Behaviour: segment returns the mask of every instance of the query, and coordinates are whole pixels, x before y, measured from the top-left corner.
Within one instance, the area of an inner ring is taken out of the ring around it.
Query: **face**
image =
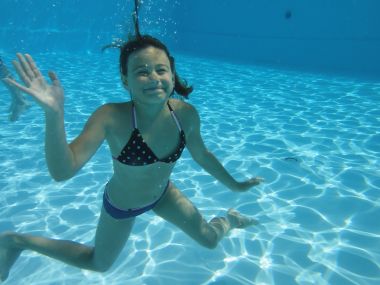
[[[173,91],[174,85],[174,76],[171,69],[169,60],[165,52],[160,49],[153,47],[148,47],[131,54],[128,60],[128,75],[122,78],[125,86],[131,95],[132,99],[136,102],[137,101],[150,104],[155,103],[159,103],[167,100]]]

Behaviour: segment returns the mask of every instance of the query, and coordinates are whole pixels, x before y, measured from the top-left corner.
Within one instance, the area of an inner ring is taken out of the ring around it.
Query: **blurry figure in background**
[[[4,85],[6,86],[10,93],[12,101],[9,110],[10,114],[9,115],[9,120],[13,122],[17,120],[22,112],[26,110],[29,106],[29,104],[22,94],[20,90],[11,85],[4,80],[5,78],[13,79],[12,75],[11,74],[0,57],[0,78]]]

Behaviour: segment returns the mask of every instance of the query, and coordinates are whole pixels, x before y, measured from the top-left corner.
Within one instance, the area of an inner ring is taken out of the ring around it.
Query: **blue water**
[[[263,185],[241,194],[233,193],[216,181],[193,162],[187,150],[176,166],[171,179],[193,202],[207,219],[224,214],[228,208],[234,207],[244,214],[255,216],[261,225],[245,230],[235,230],[214,250],[204,249],[176,228],[149,212],[138,218],[131,237],[112,270],[103,274],[77,269],[31,252],[25,252],[16,263],[6,284],[105,284],[109,285],[140,284],[194,284],[319,285],[380,284],[380,198],[380,155],[380,83],[363,80],[326,75],[231,64],[225,62],[176,54],[177,70],[196,88],[189,102],[197,107],[202,119],[202,132],[206,145],[238,180],[257,175],[267,179]],[[0,231],[13,230],[92,244],[95,233],[104,185],[111,176],[112,164],[108,148],[105,143],[77,176],[67,182],[57,183],[50,178],[44,161],[44,115],[35,103],[16,123],[8,123],[7,118],[9,99],[6,89],[0,85],[0,170]],[[119,81],[117,54],[111,51],[105,54],[91,53],[39,53],[33,54],[44,73],[51,68],[58,73],[66,92],[65,110],[66,127],[69,141],[78,135],[88,117],[101,103],[129,100]],[[13,56],[5,52],[3,59],[8,63]]]

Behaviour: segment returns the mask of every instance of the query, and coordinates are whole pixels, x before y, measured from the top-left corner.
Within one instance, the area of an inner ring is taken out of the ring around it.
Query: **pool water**
[[[178,162],[171,179],[193,202],[207,219],[224,214],[231,207],[259,219],[260,225],[244,230],[233,230],[214,251],[203,248],[173,226],[149,212],[139,217],[129,241],[111,271],[103,274],[77,269],[31,252],[25,252],[14,266],[6,284],[105,284],[109,285],[140,284],[167,284],[196,285],[200,284],[321,285],[380,284],[380,201],[379,197],[380,183],[380,83],[366,80],[234,64],[178,54],[176,58],[178,72],[196,88],[189,101],[197,108],[202,119],[202,132],[205,143],[235,178],[241,180],[257,175],[266,178],[264,184],[246,193],[233,193],[216,181],[195,163],[187,150]],[[36,103],[15,123],[7,122],[7,109],[9,105],[7,90],[0,85],[0,122],[1,126],[0,173],[0,231],[13,230],[92,244],[100,209],[104,185],[112,174],[112,160],[105,143],[83,169],[71,180],[59,183],[53,181],[49,176],[44,158],[44,115]],[[107,53],[42,53],[32,55],[46,75],[48,69],[56,70],[66,91],[65,112],[66,127],[69,141],[78,135],[89,115],[102,103],[130,100],[119,81],[117,54],[111,51]],[[3,60],[8,63],[14,55],[3,53]]]

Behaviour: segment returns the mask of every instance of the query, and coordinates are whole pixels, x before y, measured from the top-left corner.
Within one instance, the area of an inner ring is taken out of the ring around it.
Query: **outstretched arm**
[[[17,54],[18,60],[13,62],[16,70],[24,85],[21,84],[12,79],[5,79],[6,83],[11,85],[30,95],[41,106],[45,113],[46,121],[45,148],[46,159],[49,171],[52,177],[57,181],[65,180],[73,176],[95,152],[104,139],[105,135],[104,108],[99,110],[93,114],[87,123],[81,135],[70,145],[67,143],[64,125],[64,92],[59,80],[54,72],[49,72],[49,76],[52,83],[47,83],[41,74],[34,61],[30,55],[25,55]]]
[[[200,121],[199,116],[196,110],[192,107],[190,107],[189,114],[189,119],[191,122],[192,127],[187,136],[187,146],[194,160],[204,169],[219,181],[233,191],[241,192],[246,191],[252,187],[259,184],[264,181],[263,178],[255,177],[243,182],[239,182],[234,179],[223,166],[213,154],[208,150],[204,144],[203,140],[200,133]]]

